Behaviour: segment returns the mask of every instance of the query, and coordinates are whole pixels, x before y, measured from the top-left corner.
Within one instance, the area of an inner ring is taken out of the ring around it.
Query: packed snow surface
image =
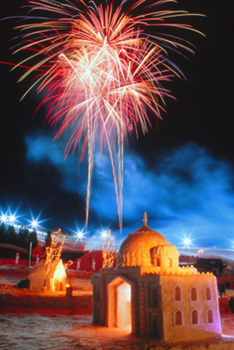
[[[7,306],[3,304],[0,310],[0,350],[73,350],[78,349],[87,350],[91,349],[96,350],[118,350],[122,349],[127,350],[131,349],[148,350],[234,350],[234,343],[232,338],[234,334],[234,315],[229,313],[225,310],[222,316],[222,323],[223,333],[229,338],[224,338],[219,342],[215,341],[190,343],[184,344],[166,344],[162,342],[151,339],[144,339],[131,336],[129,328],[123,329],[116,329],[103,327],[92,324],[91,309],[82,309],[40,309],[27,305],[27,309],[15,305]],[[21,269],[16,275],[15,271],[4,271],[0,269],[0,295],[5,303],[9,295],[24,300],[28,305],[31,301],[29,291],[16,290],[15,285],[21,280],[27,277],[28,273],[23,273]],[[70,274],[69,278],[74,288],[74,295],[91,293],[91,287],[90,280],[78,278],[74,275]]]
[[[154,340],[137,338],[129,335],[129,329],[122,330],[116,329],[110,329],[103,327],[92,325],[92,316],[88,315],[53,315],[27,314],[23,313],[19,314],[8,314],[0,314],[0,349],[15,350],[40,350],[44,349],[48,350],[52,349],[57,350],[71,350],[80,349],[84,350],[88,349],[99,350],[139,349],[143,350],[193,350],[229,350],[234,349],[234,343],[230,342],[230,339],[224,340],[220,343],[215,343],[203,344],[205,343],[174,345],[176,344],[167,345]]]

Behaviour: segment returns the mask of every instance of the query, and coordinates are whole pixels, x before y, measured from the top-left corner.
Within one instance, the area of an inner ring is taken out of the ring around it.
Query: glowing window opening
[[[198,293],[196,288],[194,287],[193,286],[190,290],[190,300],[193,301],[197,301],[198,299]]]
[[[174,294],[173,292],[174,296],[174,301],[181,301],[182,299],[182,291],[180,287],[178,286],[177,285],[174,289]]]
[[[191,324],[196,325],[198,324],[198,311],[195,309],[193,309],[191,313]]]
[[[210,309],[208,309],[207,312],[207,323],[208,323],[211,324],[209,323],[214,323],[213,311]]]
[[[205,300],[208,301],[212,301],[212,291],[210,287],[208,285],[205,290]]]
[[[174,319],[174,325],[183,325],[183,315],[181,311],[179,310],[175,311],[175,312],[173,316],[175,317],[173,317]]]

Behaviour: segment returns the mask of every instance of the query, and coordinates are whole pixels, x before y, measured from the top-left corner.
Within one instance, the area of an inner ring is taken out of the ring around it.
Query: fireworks
[[[80,157],[82,161],[87,150],[88,158],[88,176],[86,202],[86,228],[88,221],[91,187],[91,178],[94,161],[94,153],[97,139],[100,140],[100,147],[108,149],[113,172],[120,227],[122,227],[122,201],[124,144],[128,134],[137,134],[140,127],[144,134],[151,125],[148,114],[150,110],[158,119],[165,105],[164,97],[170,96],[170,92],[162,87],[162,82],[170,80],[173,75],[181,75],[180,70],[167,59],[167,50],[185,50],[193,52],[193,46],[177,37],[164,33],[163,28],[194,30],[191,25],[174,21],[191,15],[185,11],[164,10],[163,6],[177,1],[171,0],[159,0],[154,2],[146,0],[130,1],[131,0],[98,2],[98,1],[71,0],[57,1],[38,0],[28,1],[29,11],[22,24],[16,27],[22,31],[21,46],[14,53],[23,52],[27,55],[15,67],[28,67],[21,77],[20,81],[33,74],[33,83],[23,97],[36,85],[38,92],[47,91],[41,104],[46,104],[48,109],[46,118],[51,125],[59,124],[55,138],[59,138],[65,131],[69,131],[71,135],[65,150],[65,156],[71,150],[75,150],[78,143],[82,144]]]

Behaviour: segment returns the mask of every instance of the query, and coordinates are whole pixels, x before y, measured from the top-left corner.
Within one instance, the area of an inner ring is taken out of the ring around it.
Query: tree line
[[[37,233],[35,230],[31,231],[30,231],[25,227],[21,227],[17,233],[13,225],[6,225],[5,223],[1,223],[0,228],[0,243],[4,243],[9,244],[23,248],[28,249],[29,249],[30,242],[32,242],[32,249],[35,249],[38,243],[37,237]]]

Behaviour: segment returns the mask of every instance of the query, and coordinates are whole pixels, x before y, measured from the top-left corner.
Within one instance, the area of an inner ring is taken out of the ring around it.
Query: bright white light
[[[36,217],[38,218],[34,218],[33,214],[31,212],[31,220],[27,220],[29,221],[29,226],[30,226],[32,230],[37,230],[38,227],[40,227],[40,223],[42,223],[42,221],[39,221],[40,214]]]
[[[10,225],[14,225],[16,220],[15,214],[10,214],[8,218],[9,219],[9,223]]]
[[[13,215],[10,210],[9,208],[7,212],[8,213],[3,214],[3,212],[1,212],[0,221],[0,222],[5,224],[14,226],[16,222],[18,217],[16,215],[16,211]]]
[[[8,219],[6,214],[1,214],[0,219],[1,223],[7,223],[7,219]]]
[[[36,229],[38,225],[38,221],[37,220],[33,220],[30,222],[30,226],[34,229]]]
[[[108,231],[102,231],[101,234],[101,239],[106,239],[108,236]]]
[[[190,236],[184,236],[184,238],[182,240],[183,246],[189,248],[192,244],[192,239],[191,241]]]
[[[78,240],[82,240],[84,237],[85,236],[83,232],[82,231],[78,231],[76,234],[76,236]]]

